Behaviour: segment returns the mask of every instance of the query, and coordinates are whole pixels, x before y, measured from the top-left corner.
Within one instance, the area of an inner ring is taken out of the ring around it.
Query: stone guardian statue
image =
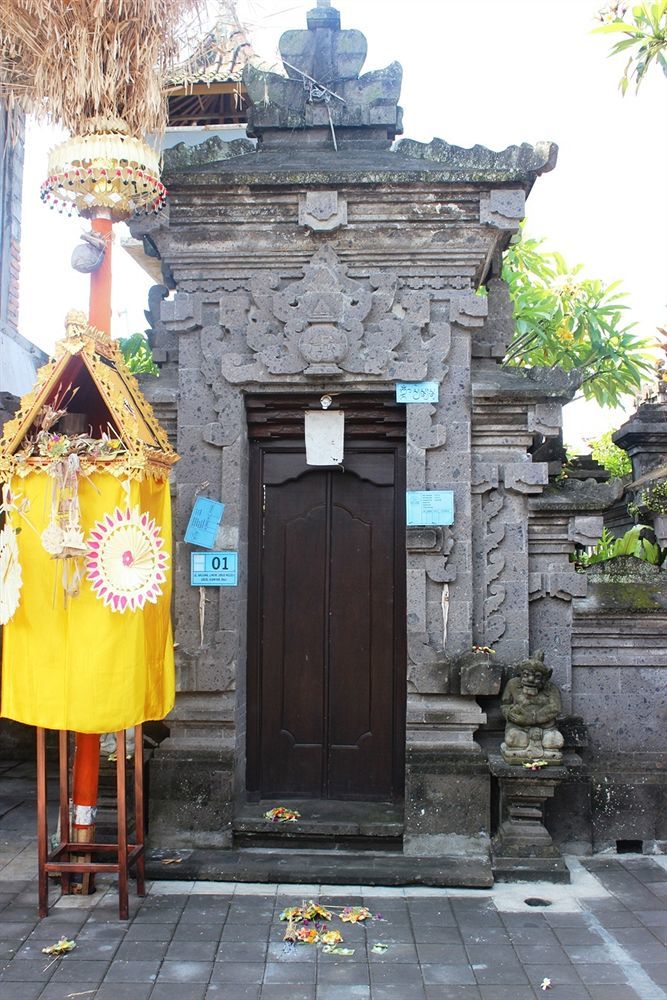
[[[552,669],[545,665],[543,652],[539,651],[519,664],[519,674],[508,681],[501,699],[501,710],[506,721],[505,738],[500,748],[504,761],[509,764],[522,764],[527,762],[544,761],[550,764],[559,764],[562,760],[563,737],[555,724],[561,711],[561,697],[557,686],[551,681]]]

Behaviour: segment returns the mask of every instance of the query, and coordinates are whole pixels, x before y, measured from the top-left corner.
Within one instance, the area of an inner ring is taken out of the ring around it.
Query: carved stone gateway
[[[252,626],[268,600],[276,623],[276,600],[285,602],[285,620],[302,624],[282,639],[286,658],[302,650],[284,675],[303,710],[270,737],[286,761],[295,746],[310,769],[310,787],[331,788],[312,760],[312,747],[340,731],[335,753],[357,752],[376,721],[358,718],[358,705],[373,705],[366,679],[382,674],[375,650],[364,641],[366,618],[398,620],[396,678],[382,706],[397,787],[391,823],[354,836],[391,837],[412,872],[438,871],[459,884],[491,884],[491,777],[480,731],[497,701],[503,667],[529,654],[531,622],[574,591],[568,574],[569,518],[540,507],[537,519],[558,527],[538,537],[527,528],[548,481],[548,465],[531,457],[536,444],[558,440],[561,405],[576,387],[552,372],[543,377],[503,371],[498,362],[512,333],[506,288],[500,278],[500,256],[522,217],[524,201],[538,175],[556,162],[554,145],[462,150],[443,142],[391,144],[401,129],[399,65],[360,75],[365,55],[363,35],[341,30],[338,12],[322,1],[308,16],[308,30],[289,32],[280,41],[286,76],[249,68],[245,80],[251,103],[249,131],[258,147],[222,151],[218,142],[166,161],[170,219],[148,225],[172,297],[153,294],[152,334],[162,373],[156,388],[162,411],[175,428],[181,460],[176,471],[176,538],[182,539],[194,497],[202,492],[226,503],[216,547],[239,552],[239,585],[200,592],[189,584],[190,547],[179,542],[176,557],[176,620],[179,691],[169,733],[152,763],[151,836],[171,845],[232,846],[256,827],[245,816],[268,743],[252,701],[260,676],[252,665],[261,655]],[[340,469],[312,472],[302,462],[304,409],[319,408],[323,394],[345,412],[346,450]],[[346,671],[346,696],[330,702],[337,681],[317,689],[326,708],[316,733],[297,739],[302,718],[311,721],[323,650],[330,670],[337,670],[331,635],[361,635]],[[449,490],[454,500],[454,524],[404,526],[405,497],[389,510],[385,497],[406,491]],[[306,595],[318,593],[318,618],[310,600],[296,605],[290,573],[262,591],[268,558],[278,553]],[[396,382],[436,382],[437,401],[396,406]],[[399,568],[392,594],[379,609],[368,602],[385,591],[368,576],[370,563],[385,581]],[[566,677],[568,659],[557,651],[555,677]],[[541,558],[558,531],[558,555]],[[283,775],[267,766],[278,794]],[[287,498],[273,522],[274,497]],[[324,630],[309,643],[315,617]],[[261,543],[265,537],[277,540],[268,555]],[[354,580],[342,576],[345,564],[354,565]],[[488,282],[489,298],[475,293]]]

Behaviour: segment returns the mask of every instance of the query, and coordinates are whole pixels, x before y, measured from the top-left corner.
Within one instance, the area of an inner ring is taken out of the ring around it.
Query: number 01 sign
[[[238,552],[216,552],[191,552],[191,586],[236,586],[238,573]]]

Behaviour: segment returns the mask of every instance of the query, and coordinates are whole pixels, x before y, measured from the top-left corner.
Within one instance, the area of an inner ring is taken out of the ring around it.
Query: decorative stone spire
[[[248,66],[243,75],[251,104],[248,134],[265,140],[279,138],[278,130],[311,129],[320,131],[309,138],[309,142],[321,140],[330,144],[335,133],[346,143],[358,137],[387,147],[401,131],[401,110],[398,105],[403,69],[395,62],[385,69],[360,75],[367,53],[366,37],[358,30],[341,28],[339,11],[332,7],[329,0],[317,0],[317,6],[307,13],[307,29],[288,30],[280,38],[279,49],[287,77]]]

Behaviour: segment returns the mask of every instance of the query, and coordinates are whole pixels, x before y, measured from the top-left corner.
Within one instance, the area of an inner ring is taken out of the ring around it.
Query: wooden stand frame
[[[70,840],[69,800],[70,796],[68,731],[59,730],[59,796],[60,844],[52,852],[48,850],[47,792],[46,773],[46,730],[38,727],[36,731],[37,753],[37,822],[38,844],[38,893],[40,918],[48,915],[48,877],[50,873],[60,873],[62,894],[68,893],[70,876],[76,874],[109,872],[118,874],[119,920],[129,919],[128,892],[128,874],[131,865],[136,865],[137,895],[145,896],[144,851],[143,748],[143,726],[138,724],[135,728],[134,781],[134,808],[136,835],[136,844],[128,843],[126,799],[126,743],[124,729],[116,733],[117,753],[116,773],[118,830],[116,843],[75,843]],[[95,861],[93,856],[100,853],[115,855],[116,860],[111,862]],[[88,861],[71,861],[71,855],[87,855]]]

